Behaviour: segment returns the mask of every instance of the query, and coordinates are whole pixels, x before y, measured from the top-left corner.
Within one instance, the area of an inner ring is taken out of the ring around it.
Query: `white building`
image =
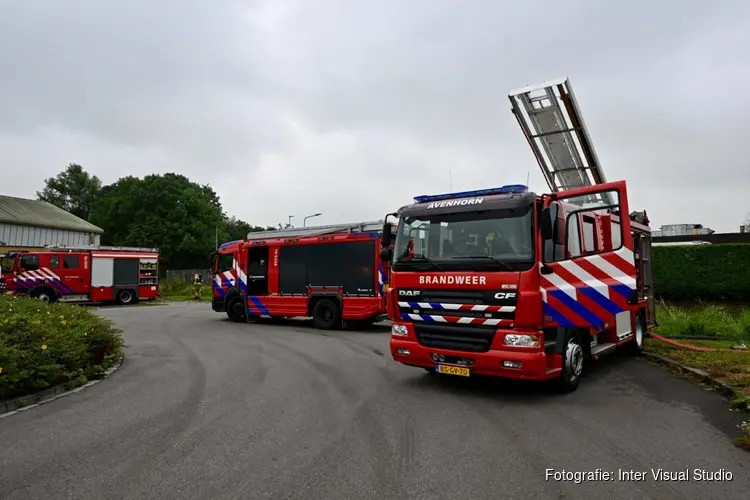
[[[99,245],[103,230],[76,216],[46,202],[0,195],[0,250],[7,249],[18,249],[40,247],[47,245],[62,245],[69,246],[92,245]]]

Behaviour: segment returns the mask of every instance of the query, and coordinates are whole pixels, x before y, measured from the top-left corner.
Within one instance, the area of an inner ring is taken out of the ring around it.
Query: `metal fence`
[[[174,281],[178,282],[191,283],[195,274],[199,274],[202,275],[204,282],[209,279],[210,275],[210,270],[206,269],[182,269],[178,270],[166,270],[166,277],[165,277],[167,281]]]

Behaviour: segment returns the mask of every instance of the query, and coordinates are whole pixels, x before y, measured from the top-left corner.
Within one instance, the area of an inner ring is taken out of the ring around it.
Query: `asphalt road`
[[[732,446],[727,434],[733,432],[739,415],[727,411],[726,401],[639,359],[616,358],[604,361],[576,392],[562,397],[543,387],[439,377],[393,363],[388,353],[387,331],[324,333],[300,324],[232,324],[205,305],[181,304],[172,306],[107,308],[99,311],[125,328],[126,362],[111,378],[76,394],[0,420],[0,500],[15,499],[197,499],[204,500],[280,498],[313,500],[410,499],[682,499],[687,498],[746,499],[750,488],[750,455]],[[649,473],[642,481],[546,481],[546,468],[559,471],[634,470]],[[733,481],[655,481],[649,470],[683,471],[697,469],[731,472]]]

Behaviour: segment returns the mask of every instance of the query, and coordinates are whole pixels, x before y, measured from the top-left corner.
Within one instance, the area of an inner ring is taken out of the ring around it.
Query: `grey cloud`
[[[68,162],[77,161],[109,183],[121,175],[176,171],[215,186],[228,212],[259,225],[323,211],[319,223],[378,218],[419,194],[447,190],[450,169],[455,189],[469,189],[530,180],[535,191],[547,188],[509,109],[508,90],[558,76],[570,76],[609,179],[628,179],[633,208],[647,208],[655,224],[697,222],[721,230],[734,230],[750,207],[742,197],[750,180],[744,145],[750,101],[743,87],[750,74],[747,48],[750,7],[740,1],[667,3],[634,1],[623,5],[592,1],[540,2],[415,0],[351,1],[96,1],[69,2],[4,2],[0,8],[0,75],[0,145],[4,164],[24,170],[24,177],[3,176],[2,193],[29,196]]]

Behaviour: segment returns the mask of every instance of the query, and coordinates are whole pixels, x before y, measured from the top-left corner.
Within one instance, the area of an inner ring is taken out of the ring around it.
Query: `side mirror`
[[[383,226],[381,242],[381,246],[386,248],[391,246],[393,237],[391,223],[385,222]],[[382,252],[381,255],[382,257]]]
[[[554,233],[553,225],[553,221],[551,211],[549,207],[542,209],[541,215],[540,222],[541,235],[544,240],[548,240],[553,239]]]
[[[394,249],[385,247],[381,249],[380,254],[380,258],[384,261],[389,262],[392,260],[393,256],[393,250]]]

